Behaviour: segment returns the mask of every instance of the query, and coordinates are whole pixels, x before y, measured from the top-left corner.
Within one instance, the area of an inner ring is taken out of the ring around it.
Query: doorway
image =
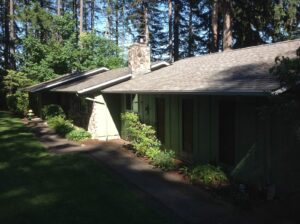
[[[194,110],[193,99],[183,99],[182,104],[182,141],[183,151],[189,154],[191,154],[193,151],[193,125],[193,112]]]
[[[161,142],[163,145],[165,142],[165,99],[163,98],[156,98],[156,127],[157,137]]]
[[[236,125],[236,102],[233,100],[221,100],[219,104],[219,161],[227,165],[234,165],[235,161],[235,153]]]

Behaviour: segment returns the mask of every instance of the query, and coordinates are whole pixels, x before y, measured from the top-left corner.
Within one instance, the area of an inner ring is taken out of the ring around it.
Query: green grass
[[[123,223],[166,223],[166,220],[149,208],[132,192],[122,183],[105,169],[99,166],[93,161],[83,155],[55,155],[47,152],[26,127],[22,124],[20,120],[12,117],[4,112],[0,112],[0,223],[7,224],[69,224],[107,224],[114,223],[118,224]]]

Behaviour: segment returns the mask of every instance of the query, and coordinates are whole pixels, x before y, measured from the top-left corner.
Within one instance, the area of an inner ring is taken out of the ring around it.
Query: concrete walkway
[[[100,145],[88,146],[82,146],[66,140],[59,137],[40,120],[28,122],[27,126],[30,127],[46,148],[56,153],[65,153],[84,152],[101,164],[108,167],[122,178],[140,191],[144,192],[148,198],[152,198],[153,202],[161,212],[173,217],[173,223],[199,223],[203,223],[207,224],[212,223],[258,223],[252,222],[247,218],[247,222],[241,217],[244,216],[230,205],[212,198],[208,193],[187,183],[182,177],[173,172],[164,172],[155,168],[142,159],[136,157],[130,151],[123,149],[123,145],[119,142],[104,142]]]

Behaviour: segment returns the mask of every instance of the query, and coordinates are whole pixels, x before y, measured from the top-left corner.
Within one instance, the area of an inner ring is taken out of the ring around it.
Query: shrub
[[[48,121],[47,120],[49,127],[53,128],[56,132],[58,134],[62,136],[66,136],[69,133],[75,129],[75,128],[71,121],[67,120],[65,120],[65,118],[60,116],[51,117]]]
[[[66,135],[67,139],[75,141],[79,141],[91,138],[91,134],[82,128],[77,128],[73,130]]]
[[[147,156],[151,160],[152,164],[165,170],[169,170],[174,168],[174,159],[175,153],[171,151],[160,151],[161,146],[161,142],[157,138],[155,129],[151,126],[141,123],[137,114],[135,113],[127,112],[122,115],[122,120],[124,124],[125,133],[122,133],[125,135],[126,139],[132,142],[133,149],[134,149],[137,155],[143,156]]]
[[[27,93],[22,93],[24,92],[17,91],[16,93],[8,95],[6,97],[8,109],[12,112],[18,115],[23,116],[27,113],[29,105],[29,98]]]
[[[43,119],[47,119],[47,120],[53,117],[59,116],[64,118],[66,117],[64,112],[62,108],[61,107],[61,106],[53,104],[49,104],[51,105],[47,105],[42,108],[42,117]]]
[[[228,182],[228,179],[226,175],[220,168],[221,167],[217,167],[207,164],[209,165],[198,165],[195,167],[190,169],[186,167],[181,169],[181,170],[189,179],[192,183],[199,183],[214,187],[229,183]]]
[[[122,114],[122,119],[124,123],[125,127],[126,133],[124,133],[126,138],[131,141],[134,148],[134,149],[138,155],[143,156],[147,155],[147,151],[150,150],[159,150],[161,146],[161,142],[157,139],[155,130],[152,126],[144,124],[140,122],[137,114],[133,113],[125,112],[127,113]]]
[[[158,153],[154,153],[152,160],[152,164],[164,170],[170,170],[174,168],[175,166],[174,160],[175,154],[173,151],[159,151]]]

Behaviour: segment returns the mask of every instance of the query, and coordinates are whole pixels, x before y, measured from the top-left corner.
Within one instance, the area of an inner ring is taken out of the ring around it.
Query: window
[[[126,94],[125,96],[126,100],[125,105],[126,103],[126,110],[131,111],[132,111],[133,105],[133,96],[135,95],[130,94]]]
[[[138,112],[138,95],[134,94],[127,94],[125,95],[126,99],[126,109],[127,111],[131,111]]]

